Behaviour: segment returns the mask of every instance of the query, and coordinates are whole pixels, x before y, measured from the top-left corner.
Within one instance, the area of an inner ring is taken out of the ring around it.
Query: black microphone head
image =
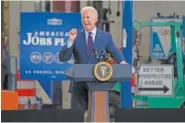
[[[99,59],[100,61],[99,56],[98,49],[94,48],[93,49],[93,54],[99,62]]]

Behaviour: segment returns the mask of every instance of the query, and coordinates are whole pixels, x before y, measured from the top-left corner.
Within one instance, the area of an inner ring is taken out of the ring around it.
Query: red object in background
[[[117,64],[116,60],[112,59],[111,59],[107,61],[109,64]]]
[[[131,83],[131,87],[134,87],[135,85],[135,73],[132,74]]]
[[[16,93],[17,91],[19,101],[18,102],[18,108],[20,109],[24,109],[25,107],[28,103],[29,100],[31,104],[30,103],[31,109],[35,109],[36,107],[36,81],[34,80],[21,80],[20,77],[20,72],[18,69],[16,73],[17,86]]]
[[[73,1],[69,0],[63,1],[53,0],[53,12],[79,12],[80,10],[80,1]]]
[[[33,80],[21,80],[20,77],[20,72],[18,69],[16,73],[17,87],[17,91],[19,96],[35,96],[36,94],[35,81]]]
[[[1,110],[18,110],[18,96],[17,92],[10,90],[1,90]]]
[[[16,72],[16,80],[19,81],[20,79],[20,73],[18,69]]]

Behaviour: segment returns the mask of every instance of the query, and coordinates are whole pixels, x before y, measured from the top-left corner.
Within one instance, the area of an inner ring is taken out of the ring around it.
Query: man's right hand
[[[71,31],[70,29],[69,36],[70,41],[74,42],[75,38],[76,40],[77,33],[77,29],[72,29]]]

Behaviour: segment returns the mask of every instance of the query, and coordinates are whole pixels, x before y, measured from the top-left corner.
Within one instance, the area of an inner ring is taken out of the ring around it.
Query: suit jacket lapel
[[[82,33],[83,40],[82,38],[83,42],[82,40],[83,45],[87,51],[87,49],[86,38],[84,29],[81,31]]]
[[[83,37],[82,42],[83,48],[84,46],[84,51],[87,57],[88,57],[88,52],[86,39],[85,30],[84,29],[80,32],[82,32],[82,37]]]
[[[97,48],[97,44],[99,43],[97,43],[99,39],[100,35],[100,31],[97,27],[96,34],[94,41],[94,48]]]

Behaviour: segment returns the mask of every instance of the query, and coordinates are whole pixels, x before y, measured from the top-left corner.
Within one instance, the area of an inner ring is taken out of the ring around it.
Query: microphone
[[[98,50],[95,48],[93,48],[93,53],[97,60],[99,61],[100,60],[99,57]]]
[[[104,49],[102,49],[102,55],[104,56],[106,54],[106,50]]]
[[[108,56],[106,49],[102,49],[102,53],[101,60],[103,61],[107,60]]]

